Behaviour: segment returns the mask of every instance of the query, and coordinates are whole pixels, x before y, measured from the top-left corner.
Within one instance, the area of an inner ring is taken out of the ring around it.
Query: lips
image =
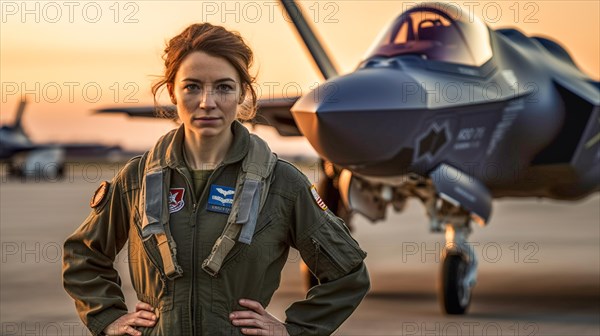
[[[197,120],[215,120],[220,119],[219,117],[205,116],[201,116],[199,117],[195,117],[192,119]]]
[[[196,126],[194,127],[204,128],[208,127],[209,128],[218,127],[223,123],[223,119],[222,117],[210,116],[198,116],[192,118],[191,123]]]

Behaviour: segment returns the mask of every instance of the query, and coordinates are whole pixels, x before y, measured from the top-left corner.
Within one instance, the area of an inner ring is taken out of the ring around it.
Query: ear
[[[174,95],[173,84],[171,83],[167,83],[167,88],[170,98],[171,102],[176,105],[177,103],[177,102]]]

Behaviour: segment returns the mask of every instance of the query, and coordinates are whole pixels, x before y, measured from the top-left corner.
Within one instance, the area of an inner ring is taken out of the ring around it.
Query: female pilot
[[[264,141],[249,132],[238,120],[250,120],[255,112],[256,94],[252,86],[254,79],[249,73],[253,53],[238,33],[228,31],[222,27],[206,23],[192,25],[169,41],[164,53],[165,75],[153,88],[154,97],[165,86],[183,124],[161,137],[152,149],[142,156],[130,160],[111,182],[103,182],[92,198],[90,215],[64,243],[63,281],[65,289],[75,301],[80,318],[94,335],[329,335],[354,311],[369,289],[369,277],[363,260],[366,255],[351,236],[344,223],[329,211],[305,176],[292,165],[275,157]],[[286,311],[286,321],[279,321],[265,310],[279,284],[282,269],[287,259],[290,246],[296,248],[320,284],[310,289],[305,300],[293,303]],[[134,312],[128,312],[117,271],[113,267],[114,258],[127,242],[130,276],[139,301]]]

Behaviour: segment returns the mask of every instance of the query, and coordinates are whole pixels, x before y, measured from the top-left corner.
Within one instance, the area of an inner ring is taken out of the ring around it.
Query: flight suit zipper
[[[193,300],[194,293],[195,269],[195,247],[194,240],[195,242],[196,218],[196,211],[198,202],[195,195],[193,185],[185,174],[179,167],[175,168],[176,172],[182,176],[185,181],[193,202],[192,215],[192,221],[191,219],[193,229],[192,232],[192,252],[191,275],[191,280],[189,301],[192,335],[195,335],[194,328],[195,314]]]
[[[186,175],[180,168],[176,168],[176,170],[184,179],[192,196],[193,203],[192,222],[192,255],[191,276],[190,297],[189,301],[190,309],[191,327],[192,335],[196,335],[195,328],[195,295],[194,291],[195,283],[195,266],[197,258],[196,255],[196,246],[195,242],[197,214],[199,200],[196,197],[193,186]],[[212,171],[214,172],[210,175],[200,196],[200,201],[204,196],[208,186],[209,186],[218,170],[224,166],[222,162]]]

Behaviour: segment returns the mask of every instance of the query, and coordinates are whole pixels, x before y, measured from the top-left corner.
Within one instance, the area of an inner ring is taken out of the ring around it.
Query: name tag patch
[[[207,208],[208,211],[230,214],[232,205],[235,193],[235,189],[231,187],[222,186],[212,184],[210,190],[208,201]]]
[[[169,213],[172,213],[180,211],[184,206],[185,205],[183,195],[184,197],[185,189],[183,188],[170,188],[169,193]]]

